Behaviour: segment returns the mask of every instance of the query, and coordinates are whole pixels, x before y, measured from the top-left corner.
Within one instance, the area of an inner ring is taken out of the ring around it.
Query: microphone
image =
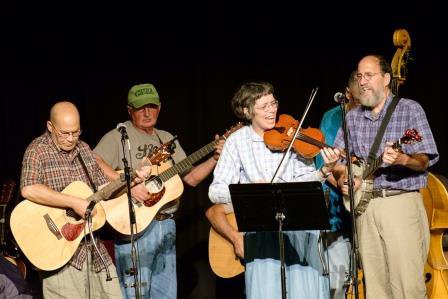
[[[347,100],[346,96],[341,92],[337,92],[334,96],[334,98],[335,102],[340,103],[345,103]]]
[[[127,142],[129,152],[131,149],[129,138],[126,129],[126,125],[123,123],[119,123],[116,128],[121,134],[122,138],[122,142],[124,140],[128,141]]]
[[[126,129],[126,125],[123,123],[119,123],[116,128],[121,134],[123,138],[127,139],[127,140],[129,139],[127,133]]]

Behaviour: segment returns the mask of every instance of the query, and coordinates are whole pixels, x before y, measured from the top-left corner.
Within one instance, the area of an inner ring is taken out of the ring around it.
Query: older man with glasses
[[[63,101],[55,104],[51,109],[46,131],[40,136],[33,140],[26,150],[23,158],[21,178],[21,193],[23,197],[38,204],[65,209],[72,209],[80,218],[84,218],[89,202],[83,198],[62,191],[70,184],[75,181],[82,181],[93,190],[95,190],[109,181],[98,165],[89,146],[79,139],[81,133],[79,113],[75,105],[67,101]],[[92,240],[81,243],[71,260],[63,267],[54,271],[42,273],[43,281],[43,294],[45,298],[122,298],[115,267],[104,245],[99,241],[98,251],[93,251]],[[138,172],[143,175],[136,179],[134,183],[140,183],[144,177],[150,173],[148,168],[145,172]],[[107,268],[109,268],[113,280],[107,279]],[[56,258],[63,253],[54,252]],[[95,215],[94,209],[91,215]]]
[[[426,289],[423,274],[429,246],[429,231],[427,217],[419,189],[426,186],[428,173],[427,169],[438,161],[439,156],[435,142],[424,111],[420,105],[415,101],[398,97],[392,93],[389,87],[392,77],[390,65],[383,56],[370,55],[359,60],[357,74],[360,105],[347,113],[348,142],[353,154],[367,160],[378,131],[390,107],[396,106],[391,114],[379,146],[372,156],[381,158],[383,162],[373,176],[373,192],[366,190],[362,209],[355,209],[357,217],[356,221],[359,239],[359,249],[365,276],[367,298],[426,298]],[[403,145],[400,151],[392,147],[392,142],[399,141],[407,129],[416,129],[422,137],[422,141]],[[340,165],[335,168],[334,174],[343,193],[348,194],[345,166]],[[334,145],[336,147],[343,147],[343,131],[339,130]],[[361,178],[355,178],[355,190],[360,187]]]

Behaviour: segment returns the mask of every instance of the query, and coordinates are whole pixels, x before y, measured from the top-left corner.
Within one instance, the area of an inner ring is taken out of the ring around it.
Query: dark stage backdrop
[[[335,105],[333,98],[334,92],[343,91],[349,74],[356,66],[357,61],[366,54],[380,53],[391,59],[395,51],[391,37],[396,28],[406,28],[411,35],[413,60],[409,64],[408,80],[400,91],[401,96],[417,100],[426,111],[440,154],[440,161],[430,170],[448,176],[445,102],[446,88],[448,84],[446,68],[447,64],[443,56],[448,48],[439,41],[444,34],[442,30],[432,26],[432,19],[419,14],[417,9],[407,16],[381,16],[361,18],[356,8],[346,4],[331,17],[303,21],[304,11],[299,14],[275,10],[266,15],[248,16],[242,13],[220,14],[213,10],[195,15],[178,13],[167,19],[142,18],[136,23],[121,19],[119,13],[91,26],[85,23],[95,19],[94,14],[56,14],[49,20],[31,12],[22,19],[33,20],[20,26],[16,18],[7,31],[1,51],[2,69],[0,151],[0,179],[13,178],[19,180],[22,155],[29,142],[44,131],[50,107],[60,99],[69,99],[77,105],[81,113],[82,137],[93,148],[104,133],[127,119],[126,100],[128,90],[133,84],[152,82],[161,96],[162,106],[158,127],[175,134],[188,154],[211,141],[215,133],[221,134],[236,122],[229,105],[233,93],[243,82],[258,80],[268,81],[274,84],[277,98],[280,102],[280,113],[287,113],[300,118],[312,88],[320,87],[315,100],[305,121],[305,126],[317,127],[324,112]],[[179,298],[220,298],[239,290],[232,281],[224,282],[215,278],[208,265],[207,245],[209,226],[203,213],[210,204],[207,193],[211,177],[196,188],[185,188],[177,225]]]

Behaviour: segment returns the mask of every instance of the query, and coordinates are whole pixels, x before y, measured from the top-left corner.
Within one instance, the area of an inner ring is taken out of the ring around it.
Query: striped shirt
[[[429,156],[429,166],[434,165],[438,161],[439,156],[435,142],[424,111],[418,103],[412,100],[402,98],[398,103],[391,117],[376,155],[378,157],[383,153],[387,141],[395,142],[401,138],[407,129],[416,129],[422,137],[422,141],[409,144],[402,144],[402,151],[407,154],[423,153]],[[387,108],[392,101],[393,95],[389,95],[383,108],[377,116],[372,116],[371,109],[361,106],[356,107],[348,112],[346,120],[349,133],[349,137],[348,141],[350,149],[350,153],[366,161],[378,130],[386,113]],[[374,187],[375,190],[384,189],[417,190],[426,186],[428,172],[417,172],[401,165],[383,165],[375,172]],[[342,129],[340,129],[337,134],[334,147],[344,148]]]
[[[60,192],[68,185],[74,181],[81,181],[86,183],[90,188],[94,189],[89,179],[89,175],[96,187],[105,184],[108,180],[94,159],[92,152],[88,145],[84,142],[79,140],[76,146],[72,151],[68,152],[58,149],[51,137],[48,131],[42,135],[33,140],[26,150],[24,156],[22,164],[21,183],[21,188],[31,185],[40,184],[44,184],[56,191]],[[82,242],[69,263],[80,271],[87,256],[86,248],[91,246]],[[92,247],[94,269],[98,272],[105,268],[101,263],[97,252]],[[99,249],[106,261],[107,265],[112,264],[112,260],[102,242],[99,242]],[[82,158],[89,174],[86,173],[82,164],[78,156]]]
[[[214,177],[209,189],[209,198],[214,203],[231,203],[229,188],[229,184],[243,183],[255,183],[270,182],[283,156],[283,153],[273,152],[266,147],[262,137],[255,133],[251,126],[246,126],[233,133],[225,142],[224,147],[214,171]],[[294,153],[290,153],[282,168],[279,173],[275,182],[321,181],[322,179],[321,175],[315,170],[313,161],[302,158],[298,156]]]

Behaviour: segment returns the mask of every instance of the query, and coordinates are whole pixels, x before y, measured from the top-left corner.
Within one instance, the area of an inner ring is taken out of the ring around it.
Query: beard
[[[380,91],[373,91],[371,95],[367,95],[362,92],[360,93],[359,98],[358,98],[361,105],[363,106],[372,108],[376,106],[380,103],[384,96],[384,92]]]

